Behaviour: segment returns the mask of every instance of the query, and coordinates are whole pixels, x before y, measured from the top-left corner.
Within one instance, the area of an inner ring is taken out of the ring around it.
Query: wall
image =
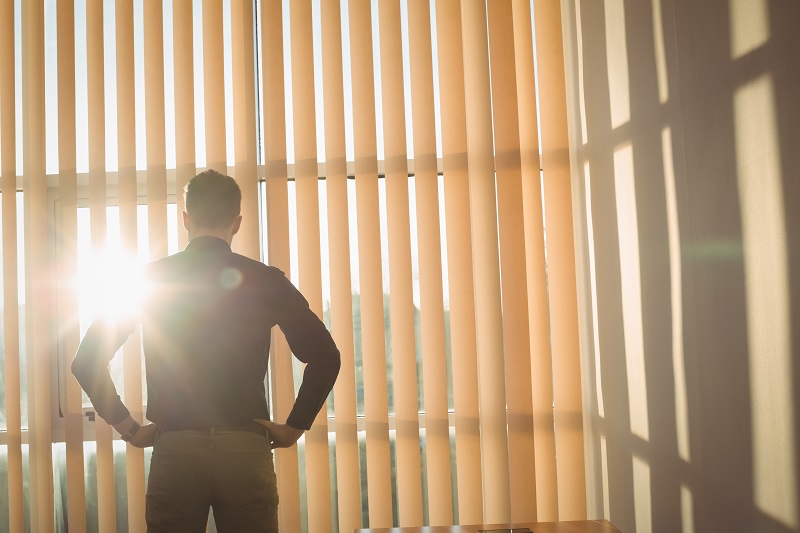
[[[584,399],[587,416],[587,476],[590,514],[608,518],[624,532],[800,532],[800,453],[800,101],[800,1],[780,0],[563,0],[572,164],[579,275]]]

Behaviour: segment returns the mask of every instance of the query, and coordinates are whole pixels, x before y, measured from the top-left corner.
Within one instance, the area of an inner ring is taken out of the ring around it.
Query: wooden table
[[[517,528],[528,528],[534,533],[622,533],[607,520],[592,520],[587,521],[540,522],[536,523],[520,523],[509,525],[473,525],[451,526],[413,527],[357,529],[353,533],[476,533],[481,530]]]

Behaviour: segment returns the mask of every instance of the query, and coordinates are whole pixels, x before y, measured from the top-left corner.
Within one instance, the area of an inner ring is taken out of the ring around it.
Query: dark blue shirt
[[[281,328],[295,357],[307,364],[296,401],[287,421],[292,428],[309,429],[334,384],[340,365],[339,353],[328,331],[301,294],[280,270],[232,252],[227,242],[213,237],[197,237],[190,242],[184,251],[149,264],[146,269],[146,279],[150,290],[141,314],[147,385],[147,419],[170,430],[248,425],[255,418],[270,419],[264,384],[268,364],[271,330],[275,324]],[[135,328],[137,321],[113,322],[101,319],[93,323],[81,343],[72,365],[73,373],[91,400],[99,416],[112,424],[125,419],[130,414],[119,398],[107,368],[108,363]]]

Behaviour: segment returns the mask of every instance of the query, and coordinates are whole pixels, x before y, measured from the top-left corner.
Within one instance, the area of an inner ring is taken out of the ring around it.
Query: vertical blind
[[[200,170],[210,167],[233,176],[242,188],[244,221],[233,249],[290,272],[315,312],[327,322],[342,353],[342,369],[330,399],[297,447],[275,451],[282,531],[349,531],[353,528],[578,519],[586,514],[575,269],[560,4],[547,0],[172,0],[0,0],[0,183],[2,236],[4,413],[0,430],[0,461],[7,466],[7,507],[0,510],[9,531],[143,531],[148,452],[127,445],[99,418],[89,421],[87,400],[67,370],[86,324],[81,323],[83,253],[97,258],[116,245],[128,258],[156,259],[186,245],[186,233],[178,230],[184,184]],[[274,335],[268,387],[273,417],[283,422],[291,409],[300,373],[283,336]],[[146,410],[139,331],[121,349],[117,385],[133,416],[143,423]],[[87,211],[90,229],[84,237],[78,220]],[[78,244],[88,238],[89,253]]]

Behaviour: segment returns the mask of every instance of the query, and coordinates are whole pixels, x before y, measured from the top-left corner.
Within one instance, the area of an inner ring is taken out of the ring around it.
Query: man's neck
[[[196,238],[201,237],[214,237],[222,240],[226,242],[230,245],[232,244],[232,235],[227,231],[202,230],[202,231],[195,232],[189,235],[189,239],[190,241]]]

